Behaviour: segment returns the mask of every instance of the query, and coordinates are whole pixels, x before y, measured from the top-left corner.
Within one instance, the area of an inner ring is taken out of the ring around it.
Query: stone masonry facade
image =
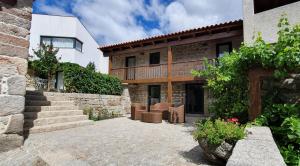
[[[24,94],[25,95],[26,80],[25,75],[27,72],[27,65],[28,51],[32,9],[32,0],[17,0],[15,4],[12,6],[0,1],[0,152],[11,150],[22,145],[23,143],[23,126],[24,118],[23,114],[25,102]]]
[[[173,62],[182,62],[196,60],[200,60],[206,57],[206,58],[210,59],[212,58],[216,58],[216,45],[220,43],[232,42],[232,48],[238,49],[239,48],[242,41],[242,36],[237,36],[239,37],[235,37],[226,39],[222,39],[217,41],[199,42],[190,44],[175,46],[172,47],[173,58]],[[136,56],[136,66],[142,66],[149,65],[149,57],[150,53],[160,52],[160,63],[163,64],[167,64],[167,48],[159,48],[161,49],[146,50],[148,51],[140,52],[136,52],[128,54],[119,54],[121,55],[115,54],[117,55],[112,56],[112,69],[125,67],[126,63],[126,57]]]
[[[232,42],[232,49],[237,49],[240,47],[242,40],[242,35],[237,37],[222,39],[217,41],[199,42],[185,45],[173,46],[172,48],[173,58],[173,62],[182,62],[205,59],[205,57],[209,59],[216,58],[216,45],[220,43]],[[167,64],[167,48],[162,48],[160,49],[149,50],[142,52],[137,52],[129,54],[116,55],[112,56],[112,68],[120,68],[125,67],[126,57],[135,56],[136,58],[136,66],[144,66],[149,65],[149,57],[150,53],[160,52],[160,64]],[[167,83],[152,83],[150,84],[129,84],[129,89],[131,101],[133,103],[141,103],[147,106],[148,90],[148,85],[161,85],[161,102],[167,102]],[[180,105],[185,103],[185,98],[186,94],[185,89],[185,83],[173,82],[172,85],[173,90],[172,99],[172,103],[176,106]],[[208,102],[208,93],[206,90],[204,94],[205,101],[204,106],[205,113],[207,113]],[[177,65],[176,71],[174,69],[172,71],[180,73],[186,66],[185,62],[183,65]]]

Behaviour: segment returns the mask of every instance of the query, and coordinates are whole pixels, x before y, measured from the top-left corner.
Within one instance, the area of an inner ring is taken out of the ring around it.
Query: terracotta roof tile
[[[99,47],[102,51],[107,49],[119,47],[135,44],[136,44],[149,41],[163,39],[171,37],[176,37],[174,36],[186,34],[199,31],[208,30],[215,28],[231,25],[238,24],[238,23],[242,23],[242,20],[240,19],[238,20],[236,20],[222,23],[196,28],[180,31],[167,34],[154,36],[142,39],[125,42],[109,45],[104,45]]]

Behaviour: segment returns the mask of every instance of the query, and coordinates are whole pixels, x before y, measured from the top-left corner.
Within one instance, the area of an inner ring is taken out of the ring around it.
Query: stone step
[[[78,106],[25,106],[25,112],[32,112],[47,111],[54,111],[69,110],[78,110]]]
[[[25,132],[25,134],[29,134],[45,132],[49,132],[53,131],[66,129],[78,127],[83,126],[89,125],[93,124],[93,121],[87,120],[82,121],[71,122],[63,123],[59,123],[50,125],[42,126],[36,126],[32,128],[24,128]]]
[[[74,122],[79,121],[88,120],[88,117],[85,115],[76,115],[74,116],[62,116],[46,118],[30,119],[25,119],[24,122],[24,127],[42,126],[54,124],[59,123]]]
[[[34,112],[24,112],[24,118],[27,119],[28,119],[45,118],[61,116],[68,116],[79,115],[83,115],[83,111],[81,110],[63,110],[61,111],[50,111]]]
[[[47,101],[31,100],[26,100],[26,101],[25,105],[28,106],[74,106],[74,102],[72,101]]]
[[[43,96],[43,91],[26,91],[26,95],[32,95],[39,96]]]
[[[47,101],[68,101],[68,100],[67,98],[63,96],[58,96],[60,95],[56,96],[43,96],[29,95],[25,95],[26,100],[32,100]]]

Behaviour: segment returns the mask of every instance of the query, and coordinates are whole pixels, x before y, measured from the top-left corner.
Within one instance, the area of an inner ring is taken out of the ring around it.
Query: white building
[[[257,36],[258,32],[261,32],[263,38],[266,42],[273,43],[277,41],[277,35],[278,29],[277,25],[282,15],[284,14],[287,16],[288,20],[291,25],[300,24],[300,0],[243,0],[243,9],[244,43],[252,43],[254,40],[253,36]]]
[[[33,49],[37,49],[42,42],[48,44],[52,43],[54,47],[60,48],[57,57],[61,58],[60,62],[67,62],[76,63],[84,67],[90,62],[94,62],[97,71],[99,71],[102,73],[108,73],[108,59],[103,56],[102,52],[98,49],[98,45],[91,35],[87,30],[77,18],[72,16],[58,16],[50,15],[32,14],[32,21],[30,39],[30,48],[29,54],[34,57]]]

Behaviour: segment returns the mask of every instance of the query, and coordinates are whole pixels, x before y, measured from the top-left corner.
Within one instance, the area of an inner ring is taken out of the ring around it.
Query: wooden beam
[[[168,98],[167,96],[168,103],[172,103],[172,92],[173,94],[172,89],[172,67],[173,59],[172,61],[173,56],[172,53],[172,49],[170,45],[168,48],[168,86],[167,84],[168,89],[167,94]]]
[[[256,69],[249,70],[248,75],[250,87],[249,91],[250,99],[250,104],[248,112],[248,116],[249,120],[253,120],[261,114],[261,107],[262,103],[261,98],[261,80],[263,77],[267,77],[272,75],[273,73],[274,72],[270,70],[266,70],[258,68]]]
[[[109,56],[109,74],[111,74],[112,68],[112,56]]]
[[[112,55],[114,56],[121,55],[132,54],[130,53],[140,52],[158,49],[163,48],[165,48],[169,46],[173,46],[189,44],[198,42],[209,41],[215,40],[222,39],[230,38],[240,36],[242,37],[243,33],[243,31],[241,30],[234,30],[236,31],[217,33],[217,34],[198,36],[200,37],[191,38],[183,40],[180,40],[169,42],[153,45],[143,46],[145,47],[139,47],[131,49],[120,51],[107,53],[107,55]]]
[[[152,78],[154,79],[149,79],[133,80],[125,80],[121,81],[124,83],[135,84],[143,84],[158,83],[167,83],[168,81],[168,79],[166,78]]]

